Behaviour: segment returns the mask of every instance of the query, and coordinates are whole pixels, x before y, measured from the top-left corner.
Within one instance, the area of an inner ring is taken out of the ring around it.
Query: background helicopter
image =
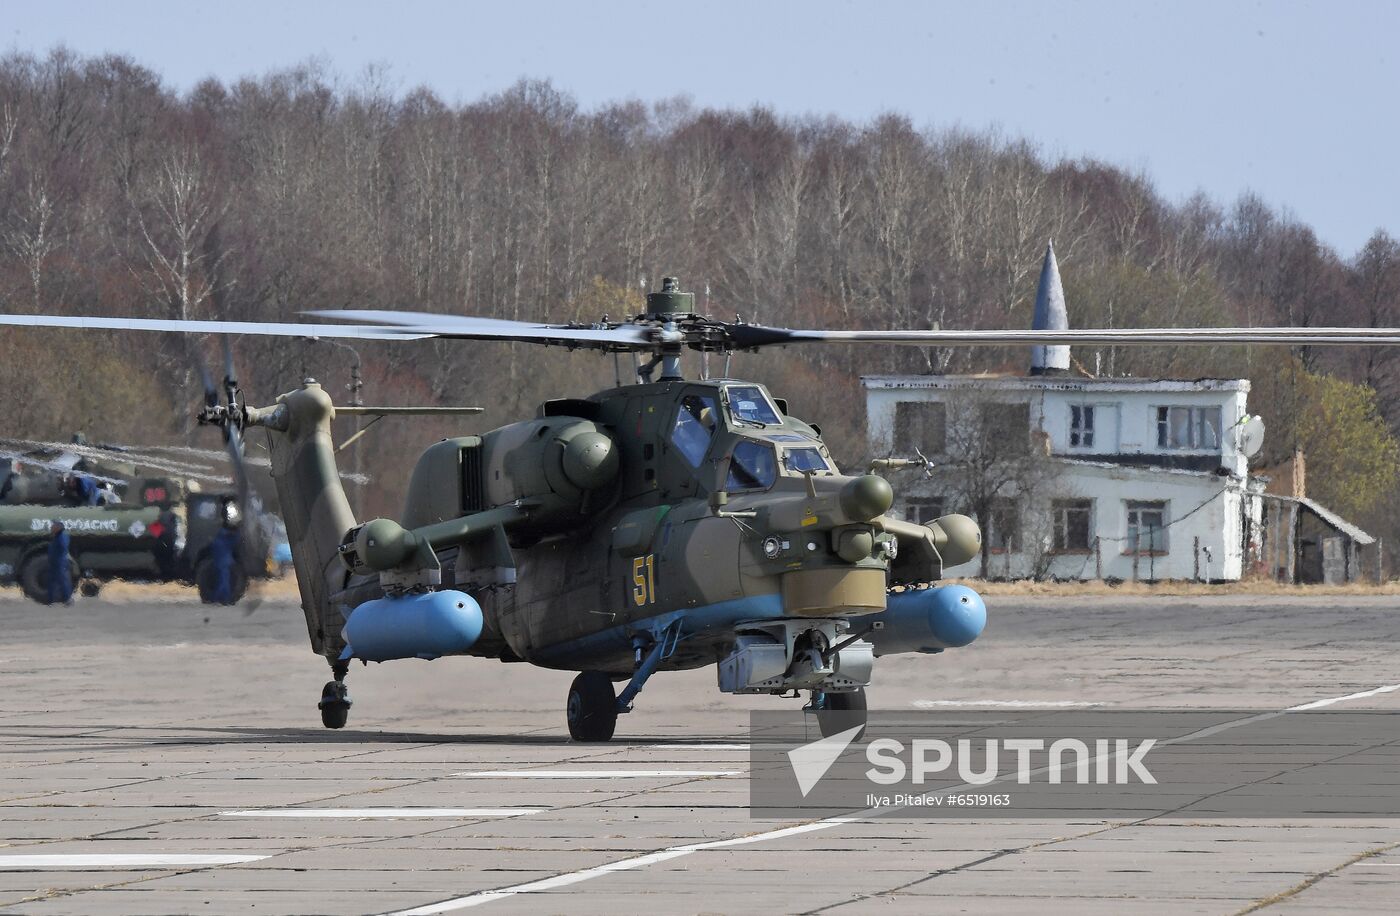
[[[91,444],[79,433],[70,443],[42,442],[0,437],[0,583],[16,581],[30,599],[47,604],[49,567],[44,557],[51,519],[63,520],[72,538],[70,574],[86,596],[96,595],[104,581],[175,581],[196,585],[205,603],[213,601],[209,546],[232,513],[241,523],[240,549],[231,576],[231,599],[237,602],[252,581],[268,578],[276,568],[272,552],[286,539],[281,520],[265,509],[260,497],[233,489],[234,479],[220,469],[224,454],[196,448]],[[89,500],[76,489],[81,481],[96,489]]]
[[[797,419],[759,384],[725,378],[686,380],[680,370],[685,348],[709,354],[812,342],[855,342],[922,346],[1023,344],[1396,344],[1400,328],[1237,328],[1044,331],[793,330],[719,321],[694,313],[693,298],[668,277],[642,314],[627,322],[553,325],[419,313],[340,311],[318,313],[347,324],[174,321],[46,316],[0,316],[0,324],[391,340],[446,338],[511,340],[635,355],[637,382],[582,398],[547,401],[534,418],[474,436],[444,439],[425,450],[412,472],[402,519],[355,520],[337,476],[330,424],[338,409],[312,379],[267,408],[247,407],[238,388],[227,343],[223,403],[209,383],[200,422],[220,426],[237,463],[246,427],[267,429],[273,477],[285,515],[312,648],[330,662],[333,674],[318,703],[326,727],[344,726],[351,703],[344,681],[350,662],[468,654],[578,671],[567,698],[568,731],[577,740],[605,740],[655,671],[715,665],[721,692],[811,695],[810,709],[862,715],[876,657],[904,652],[933,654],[972,643],[986,624],[985,606],[973,589],[937,583],[944,568],[975,556],[982,539],[975,523],[955,514],[921,526],[888,516],[894,493],[883,477],[841,475],[815,426]]]

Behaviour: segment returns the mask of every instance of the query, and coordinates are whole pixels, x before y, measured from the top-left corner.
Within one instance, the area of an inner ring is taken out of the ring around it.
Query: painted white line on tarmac
[[[179,867],[237,864],[267,859],[269,855],[154,854],[134,854],[18,854],[0,855],[0,869],[39,870],[79,870],[101,868],[130,869],[134,870]]]
[[[1105,704],[1095,702],[1073,701],[1035,701],[1013,700],[916,700],[910,704],[920,709],[951,707],[1033,708],[1078,708],[1097,707]]]
[[[1288,708],[1288,712],[1304,711],[1321,708],[1342,702],[1370,697],[1400,690],[1400,683],[1378,687],[1370,690],[1337,697],[1319,700]]]
[[[908,806],[890,806],[874,808],[765,832],[721,840],[670,847],[651,853],[518,885],[475,893],[416,908],[394,912],[387,916],[425,916],[469,908],[522,894],[548,891],[576,884],[609,874],[631,870],[685,856],[699,851],[740,846],[825,830],[885,815]],[[1243,718],[1161,743],[1174,743],[1219,732],[1268,718],[1400,690],[1400,685],[1390,685],[1368,691],[1315,701],[1271,713]],[[959,786],[944,792],[959,791],[969,786]]]
[[[539,808],[407,808],[315,809],[285,808],[221,811],[218,816],[245,818],[333,818],[376,819],[510,817],[537,814],[549,809]]]
[[[390,916],[423,916],[469,908],[520,894],[555,890],[608,874],[627,871],[681,857],[702,850],[727,848],[812,832],[855,821],[858,817],[842,817],[773,830],[762,833],[722,840],[677,846],[575,872],[563,874],[511,887],[479,892],[471,895],[421,907],[396,912]]]
[[[541,779],[600,779],[623,778],[662,778],[679,777],[686,778],[740,776],[743,771],[727,770],[600,770],[510,770],[463,772],[452,775],[461,778],[518,778]]]

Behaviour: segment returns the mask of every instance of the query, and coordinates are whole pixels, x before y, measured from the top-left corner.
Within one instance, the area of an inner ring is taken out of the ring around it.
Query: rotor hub
[[[674,277],[665,277],[662,281],[662,288],[660,292],[649,293],[646,298],[647,319],[663,321],[685,315],[694,314],[694,292],[680,292],[678,279]]]

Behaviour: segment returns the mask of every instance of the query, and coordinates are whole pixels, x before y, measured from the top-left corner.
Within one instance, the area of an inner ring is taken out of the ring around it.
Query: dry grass
[[[187,601],[197,597],[194,588],[175,583],[149,584],[117,581],[104,584],[100,596],[102,600],[124,601],[166,602]],[[280,579],[270,580],[255,580],[250,586],[247,596],[273,600],[297,600],[298,594],[295,576],[289,575]]]

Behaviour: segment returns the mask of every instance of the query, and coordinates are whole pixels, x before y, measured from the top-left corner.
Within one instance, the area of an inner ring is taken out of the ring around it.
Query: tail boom
[[[344,612],[333,598],[345,588],[350,572],[339,559],[339,548],[347,532],[357,525],[340,480],[331,433],[335,410],[330,397],[316,382],[307,382],[300,388],[279,397],[276,407],[248,410],[248,423],[266,428],[271,456],[271,471],[287,529],[304,613],[313,650],[333,660],[343,651]]]

